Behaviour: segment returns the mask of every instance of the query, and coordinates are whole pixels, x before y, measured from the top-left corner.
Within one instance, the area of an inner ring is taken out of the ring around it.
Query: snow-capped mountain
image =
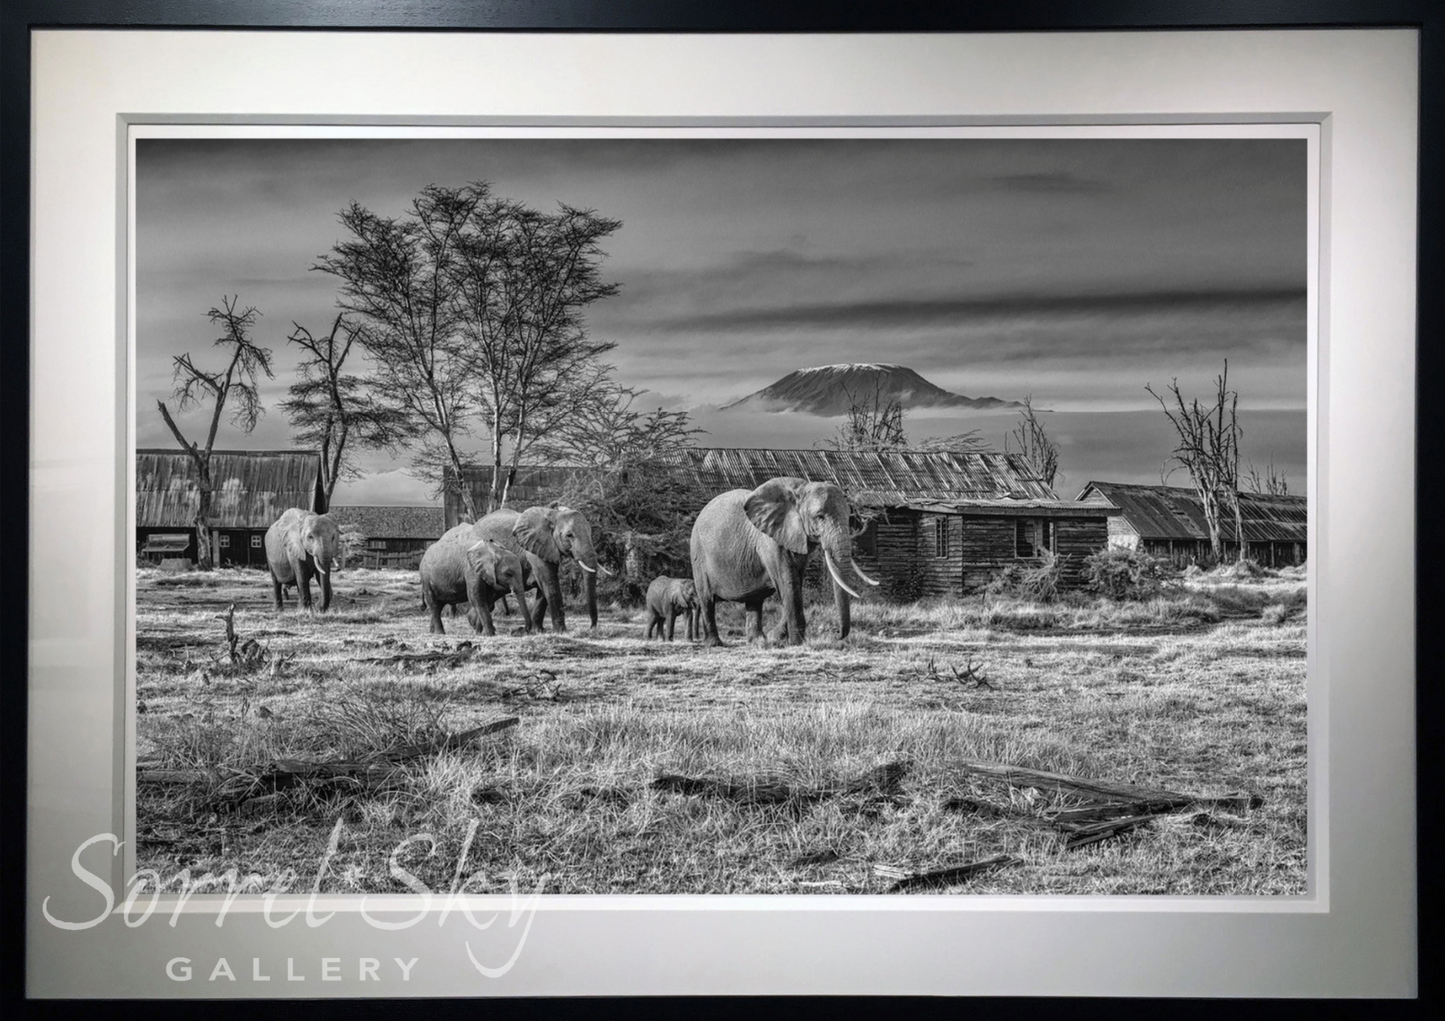
[[[798,369],[763,389],[724,406],[725,410],[797,411],[822,416],[845,415],[854,401],[871,405],[876,397],[880,405],[896,398],[906,411],[917,408],[950,408],[990,410],[1023,406],[1020,402],[1003,400],[992,396],[974,398],[947,391],[930,382],[908,367],[896,364],[846,363]]]

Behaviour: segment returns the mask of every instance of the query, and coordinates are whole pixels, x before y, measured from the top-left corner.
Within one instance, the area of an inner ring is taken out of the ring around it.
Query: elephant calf
[[[686,636],[688,641],[695,641],[698,621],[698,604],[695,585],[693,579],[680,579],[661,576],[652,581],[646,593],[646,604],[649,616],[647,638],[651,639],[655,628],[659,637],[669,641],[674,639],[676,618],[679,613],[686,616]],[[666,623],[666,630],[664,635],[664,618]]]
[[[496,635],[491,612],[497,599],[509,591],[517,598],[522,609],[527,632],[534,631],[531,615],[527,613],[523,591],[525,582],[521,558],[517,553],[477,535],[473,525],[463,523],[448,531],[424,553],[419,567],[424,605],[430,614],[430,632],[446,633],[441,621],[442,606],[469,603],[468,617],[475,630],[487,635]]]
[[[290,508],[267,529],[264,541],[276,611],[283,609],[283,587],[295,584],[303,609],[312,610],[310,583],[312,576],[319,579],[321,611],[329,609],[332,596],[330,576],[333,560],[338,559],[340,544],[340,529],[327,515],[314,513],[300,508]]]

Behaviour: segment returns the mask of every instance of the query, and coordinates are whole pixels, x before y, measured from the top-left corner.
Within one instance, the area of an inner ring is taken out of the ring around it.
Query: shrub
[[[1057,558],[1053,553],[1045,552],[1033,563],[1011,564],[991,580],[985,590],[985,595],[1010,597],[1040,602],[1052,602],[1058,597],[1061,566]]]
[[[1133,549],[1110,547],[1086,557],[1083,573],[1084,582],[1095,592],[1118,600],[1141,600],[1156,597],[1173,572],[1167,561]]]

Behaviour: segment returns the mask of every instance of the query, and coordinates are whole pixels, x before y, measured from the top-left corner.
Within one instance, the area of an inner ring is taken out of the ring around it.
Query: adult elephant
[[[476,630],[489,636],[496,633],[490,612],[497,599],[507,592],[514,594],[523,608],[527,632],[534,630],[531,618],[525,614],[524,569],[520,553],[476,536],[473,523],[462,523],[449,530],[425,551],[419,566],[423,603],[430,616],[430,632],[445,633],[441,618],[441,609],[446,605],[469,604],[470,610],[468,616]]]
[[[265,536],[265,547],[276,611],[283,609],[282,594],[283,586],[294,584],[297,588],[302,608],[312,609],[310,582],[313,577],[319,579],[321,611],[329,609],[332,596],[330,575],[333,561],[339,558],[340,530],[328,516],[297,508],[292,508],[285,511],[268,529]]]
[[[520,512],[504,508],[485,515],[473,528],[477,539],[489,539],[522,555],[527,587],[538,590],[531,613],[533,622],[539,631],[549,608],[554,630],[566,631],[565,616],[559,572],[563,557],[571,557],[585,573],[585,591],[591,627],[595,629],[598,621],[596,588],[598,565],[589,522],[580,512],[554,501],[546,506],[534,506]]]
[[[851,598],[860,597],[844,578],[849,571],[867,585],[876,585],[851,559],[850,505],[841,489],[833,484],[779,476],[752,490],[738,489],[719,494],[703,508],[693,526],[690,551],[697,597],[702,614],[704,645],[721,645],[716,623],[716,603],[721,600],[743,603],[748,612],[748,640],[761,636],[763,602],[776,592],[782,604],[782,620],[776,635],[794,645],[804,642],[803,573],[811,552],[821,546],[833,584],[841,638],[849,635]]]

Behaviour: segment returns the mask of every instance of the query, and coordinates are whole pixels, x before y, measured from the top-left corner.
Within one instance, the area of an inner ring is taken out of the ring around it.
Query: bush
[[[1112,547],[1101,550],[1085,559],[1083,578],[1091,590],[1118,600],[1142,600],[1152,598],[1159,594],[1165,582],[1172,577],[1173,571],[1168,561],[1133,549]]]
[[[1011,564],[993,578],[985,589],[985,594],[989,596],[1002,596],[1041,602],[1052,602],[1058,597],[1061,566],[1055,554],[1045,552],[1033,563]]]

